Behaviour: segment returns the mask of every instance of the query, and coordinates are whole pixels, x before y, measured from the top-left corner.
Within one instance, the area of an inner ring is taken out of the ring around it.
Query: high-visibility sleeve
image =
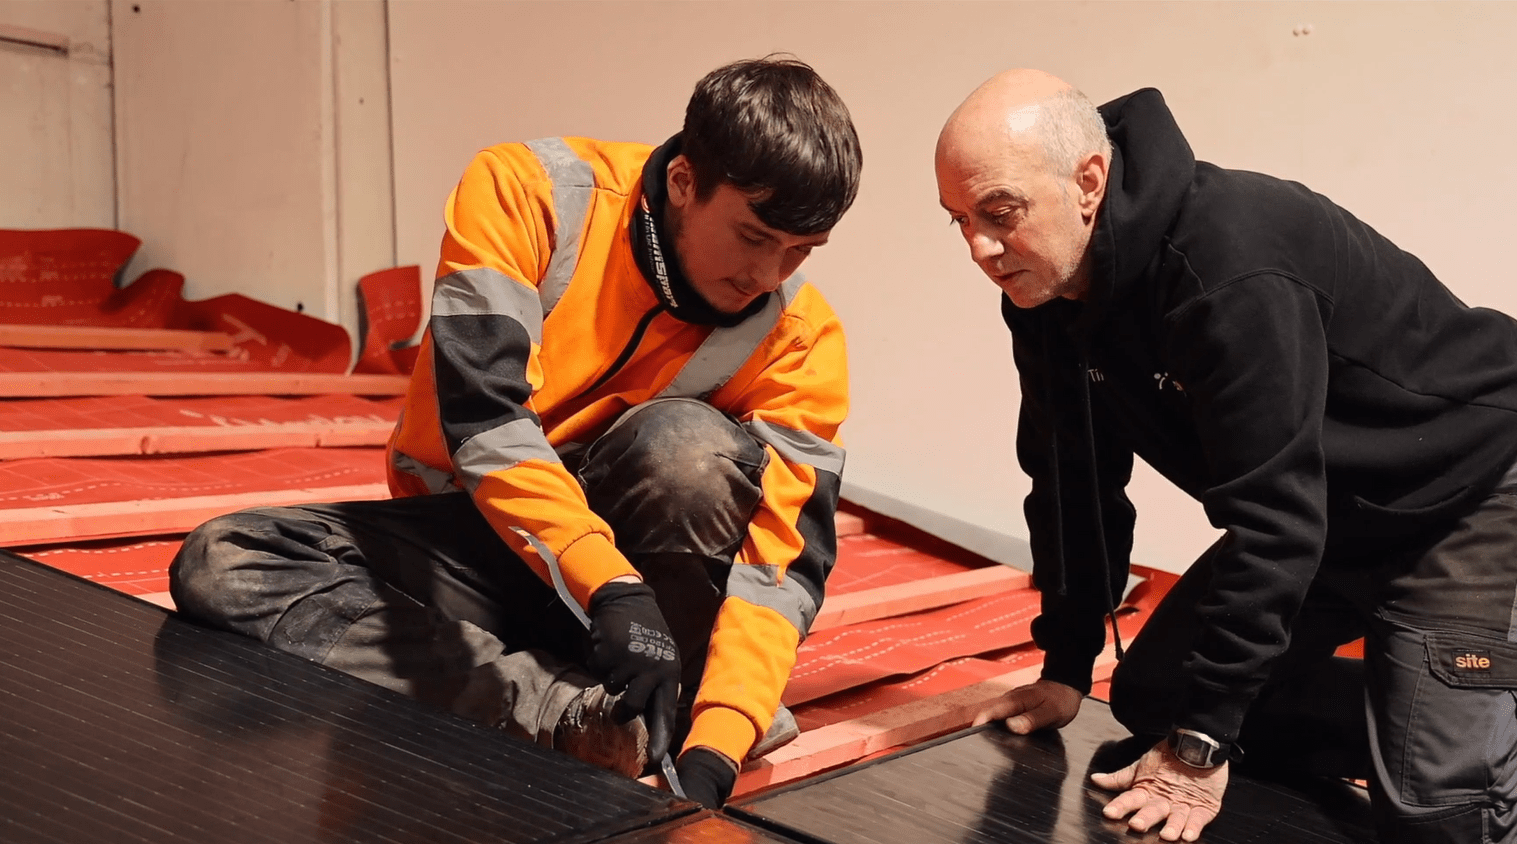
[[[560,255],[579,238],[582,222],[565,219],[566,208],[576,208],[572,188],[587,191],[580,203],[589,203],[590,173],[554,172],[546,153],[520,145],[505,145],[484,151],[471,163],[449,200],[429,332],[429,354],[439,425],[458,484],[470,493],[481,512],[510,547],[550,583],[547,563],[518,531],[532,535],[558,560],[568,592],[584,608],[594,590],[611,578],[636,572],[613,544],[610,527],[590,509],[583,492],[547,440],[531,399],[544,382],[540,361],[543,315],[540,285],[552,280]]]
[[[789,344],[729,400],[744,409],[738,420],[764,447],[770,457],[761,479],[762,498],[727,581],[727,596],[715,623],[702,684],[694,705],[692,729],[685,747],[708,746],[740,761],[769,726],[796,659],[796,652],[823,601],[825,581],[836,559],[835,515],[844,460],[839,431],[848,407],[845,345],[841,325],[812,287],[801,286],[792,312],[827,315],[799,337],[789,331]]]

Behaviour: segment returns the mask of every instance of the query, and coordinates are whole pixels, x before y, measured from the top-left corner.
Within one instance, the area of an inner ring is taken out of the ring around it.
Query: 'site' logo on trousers
[[[1489,670],[1492,665],[1490,658],[1481,654],[1472,652],[1456,656],[1454,663],[1456,668],[1470,670]]]

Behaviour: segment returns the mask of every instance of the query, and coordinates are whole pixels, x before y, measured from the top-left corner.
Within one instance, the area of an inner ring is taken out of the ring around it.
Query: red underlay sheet
[[[136,456],[129,458],[37,458],[0,462],[0,508],[51,506],[119,501],[154,500],[287,489],[291,490],[385,483],[384,450],[376,448],[293,448],[245,452],[173,456]]]
[[[126,372],[227,373],[285,371],[341,373],[345,368],[346,362],[340,367],[311,367],[309,361],[293,357],[283,360],[292,366],[272,365],[267,361],[247,359],[211,352],[145,351],[88,351],[24,349],[0,347],[0,372]]]
[[[948,660],[909,677],[886,680],[865,684],[792,707],[792,711],[802,729],[807,730],[860,717],[869,713],[939,695],[1021,669],[1041,664],[1042,653],[1029,642],[997,658],[967,657]]]
[[[330,395],[297,397],[247,396],[206,397],[176,397],[114,396],[47,399],[0,399],[0,431],[86,430],[104,428],[203,427],[261,426],[294,423],[340,424],[362,422],[395,422],[404,399],[400,398],[368,399],[355,396]]]
[[[934,610],[859,624],[820,633],[804,642],[784,695],[786,705],[794,705],[874,680],[920,672],[947,660],[1005,649],[1030,641],[1030,625],[1038,610],[1038,593],[1024,588]]]
[[[838,541],[838,561],[828,578],[827,595],[840,595],[862,590],[905,583],[940,575],[952,574],[967,571],[967,567],[871,534],[864,533],[841,537]]]
[[[83,542],[60,546],[45,546],[11,549],[19,554],[58,569],[72,573],[129,595],[140,595],[166,592],[168,588],[167,567],[183,541],[181,536],[142,539]]]
[[[941,609],[826,631],[803,644],[783,699],[792,707],[803,729],[847,719],[849,711],[872,711],[966,686],[1019,668],[1041,664],[1042,652],[1031,644],[1030,623],[1038,610],[1039,597],[1035,589],[1026,588]],[[1144,579],[1129,594],[1117,614],[1123,642],[1131,642],[1178,576],[1144,566],[1132,566],[1133,574]],[[1095,692],[1106,693],[1105,675],[1098,672]],[[998,631],[992,637],[979,634],[987,626]],[[898,645],[897,638],[920,638],[905,645]]]

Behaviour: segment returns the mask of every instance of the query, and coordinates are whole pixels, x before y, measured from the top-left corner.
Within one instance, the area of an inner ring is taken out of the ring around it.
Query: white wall
[[[49,50],[0,42],[0,183],[0,228],[112,227],[115,219],[115,195],[111,138],[110,39],[106,0],[75,0],[71,2],[36,2],[32,0],[0,0],[0,32],[17,34],[17,28],[56,38],[69,47],[67,56]]]
[[[435,262],[442,202],[473,151],[497,141],[566,133],[657,142],[677,129],[685,99],[698,76],[727,60],[788,49],[811,63],[842,93],[855,118],[865,149],[865,180],[856,206],[806,268],[844,318],[850,342],[854,411],[847,428],[849,491],[859,500],[922,519],[984,550],[1015,559],[1026,531],[1019,505],[1028,487],[1012,456],[1017,386],[994,289],[977,271],[937,204],[930,159],[936,134],[947,113],[981,80],[1008,66],[1035,66],[1062,75],[1099,102],[1149,84],[1162,88],[1200,158],[1301,180],[1334,198],[1428,262],[1465,300],[1517,312],[1517,289],[1498,250],[1514,220],[1510,198],[1517,190],[1517,164],[1505,149],[1517,126],[1509,104],[1517,73],[1517,5],[1488,3],[820,2],[674,3],[400,2],[390,4],[399,260],[430,266]],[[1215,536],[1196,506],[1145,469],[1130,489],[1141,511],[1135,560],[1180,569]]]
[[[145,241],[131,272],[162,266],[184,273],[188,299],[236,291],[355,329],[354,287],[359,276],[394,264],[384,3],[375,0],[215,0],[114,0],[121,227]]]

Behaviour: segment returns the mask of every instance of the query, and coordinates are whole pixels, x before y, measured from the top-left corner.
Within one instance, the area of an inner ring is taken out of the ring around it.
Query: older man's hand
[[[1071,722],[1078,713],[1083,695],[1074,688],[1053,681],[1039,680],[1034,683],[1015,688],[978,712],[972,724],[977,726],[996,720],[1004,719],[1006,727],[1013,733],[1023,735],[1045,728],[1060,728]]]
[[[1132,764],[1114,773],[1095,773],[1091,775],[1092,782],[1103,789],[1122,792],[1105,807],[1103,814],[1112,820],[1133,814],[1127,825],[1136,832],[1146,832],[1162,822],[1160,838],[1166,841],[1196,841],[1203,830],[1219,813],[1228,778],[1228,763],[1205,769],[1194,768],[1179,761],[1162,742]]]

